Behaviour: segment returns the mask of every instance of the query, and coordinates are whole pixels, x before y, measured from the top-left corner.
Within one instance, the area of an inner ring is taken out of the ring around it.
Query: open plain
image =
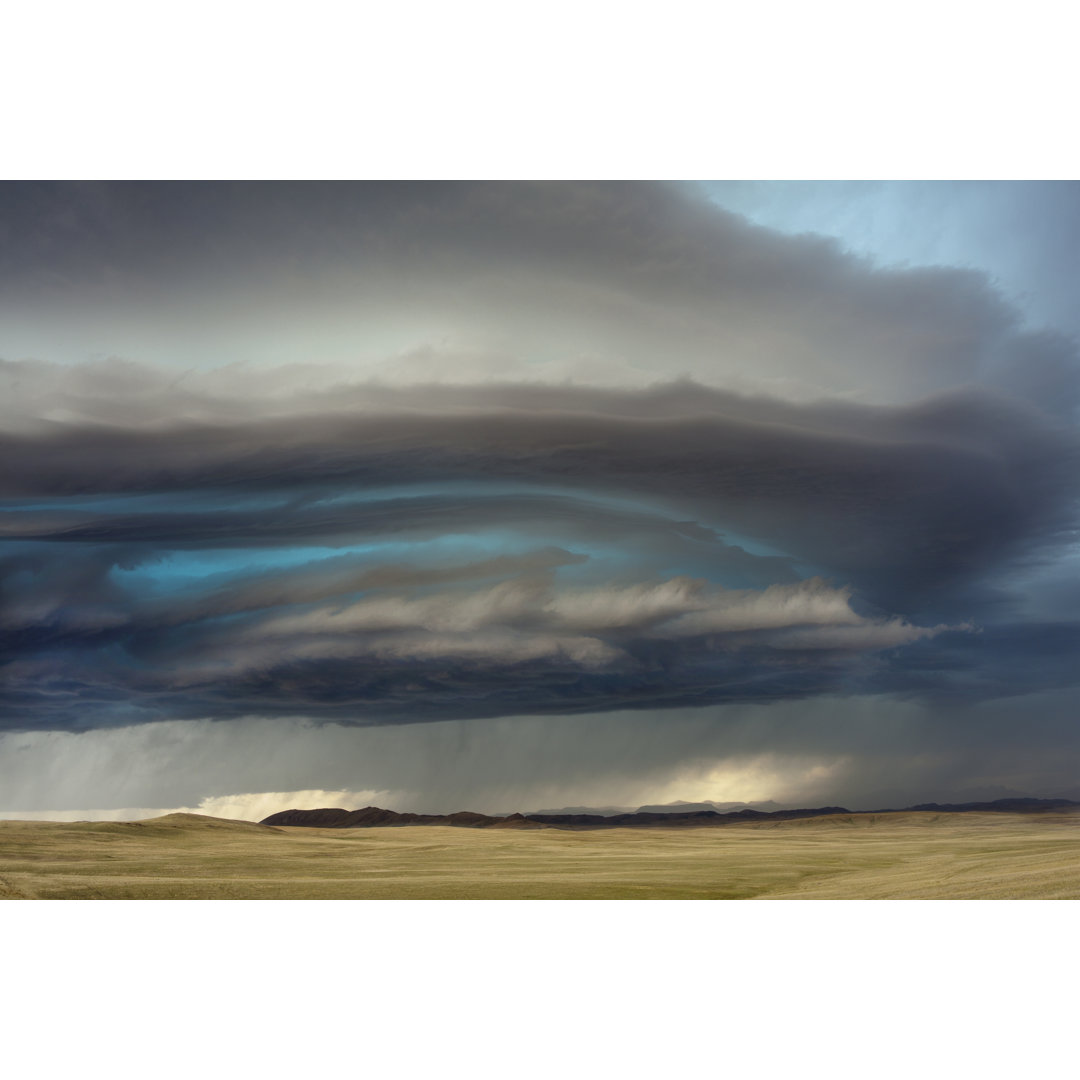
[[[856,813],[798,820],[685,829],[491,830],[445,827],[334,829],[276,827],[183,814],[135,822],[0,822],[0,899],[792,899],[1080,899],[1080,816],[1075,811],[1033,814],[904,812],[893,814]]]

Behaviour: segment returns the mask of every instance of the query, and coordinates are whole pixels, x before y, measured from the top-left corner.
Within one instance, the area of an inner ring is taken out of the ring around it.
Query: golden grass
[[[1064,813],[1030,815],[905,813],[892,815],[856,814],[709,828],[565,830],[475,830],[445,826],[343,830],[269,827],[191,815],[174,815],[143,822],[0,822],[0,898],[77,899],[818,899],[1080,899],[1080,815]]]

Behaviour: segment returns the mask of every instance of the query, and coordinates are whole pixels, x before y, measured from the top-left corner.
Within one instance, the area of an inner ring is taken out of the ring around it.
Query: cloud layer
[[[881,697],[955,709],[1072,686],[1080,624],[1064,600],[1075,563],[1078,371],[1076,342],[1052,330],[1033,331],[987,277],[968,268],[885,269],[823,237],[782,235],[720,210],[695,189],[666,185],[118,185],[9,185],[2,193],[0,396],[0,711],[6,731],[82,731],[166,721],[291,717],[350,726],[613,713]],[[379,778],[311,777],[265,787],[233,785],[198,798],[264,790],[391,790]],[[198,805],[192,794],[138,805]]]
[[[7,700],[16,723],[70,726],[173,715],[224,715],[297,709],[362,723],[391,719],[610,708],[795,695],[901,677],[905,666],[853,665],[852,658],[971,629],[1009,601],[995,576],[1011,563],[1048,557],[1071,536],[1075,448],[1071,433],[1044,421],[1030,408],[984,392],[959,393],[913,406],[787,405],[679,384],[641,392],[487,386],[444,402],[427,387],[364,405],[364,386],[338,392],[339,407],[315,417],[300,397],[296,417],[216,423],[143,420],[138,400],[110,399],[128,420],[45,421],[7,435],[3,572],[9,599],[0,622],[8,649]]]

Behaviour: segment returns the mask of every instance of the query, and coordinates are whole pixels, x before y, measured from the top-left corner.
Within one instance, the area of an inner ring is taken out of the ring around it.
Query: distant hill
[[[326,808],[309,810],[291,809],[267,817],[260,823],[269,826],[295,826],[329,828],[358,828],[392,826],[433,825],[497,829],[555,827],[585,828],[698,826],[772,818],[796,818],[851,812],[841,807],[833,807],[767,812],[746,809],[722,814],[714,810],[684,812],[599,814],[520,814],[498,817],[469,812],[459,812],[448,815],[431,815],[397,812],[374,807],[350,811],[339,808]]]
[[[682,813],[704,811],[730,812],[735,810],[750,809],[771,812],[789,808],[770,800],[762,802],[732,802],[718,803],[713,801],[693,802],[678,801],[666,804],[644,805],[637,808],[637,813]]]
[[[274,826],[298,826],[328,828],[364,828],[389,826],[442,825],[478,828],[537,828],[541,825],[520,814],[498,817],[463,811],[447,815],[432,815],[398,812],[371,806],[351,811],[339,808],[325,808],[309,810],[292,809],[277,813],[263,820],[260,824]]]
[[[525,812],[525,816],[530,817],[541,815],[597,815],[606,817],[632,813],[683,813],[703,811],[711,811],[724,812],[745,809],[772,811],[792,808],[772,801],[754,802],[727,802],[703,801],[697,802],[676,801],[665,804],[653,804],[638,806],[603,806],[599,807],[581,806],[572,806],[553,809],[541,809]]]
[[[223,818],[200,814],[184,812],[176,812],[158,817],[140,820],[125,824],[134,824],[144,827],[169,827],[240,830],[262,830],[262,825],[247,820]]]
[[[1020,813],[1038,812],[1080,806],[1080,803],[1067,799],[1046,799],[1018,797],[1006,798],[985,802],[974,802],[958,804],[949,804],[927,803],[905,808],[911,811],[929,811],[950,813],[976,811],[990,811]],[[894,811],[877,811],[881,812],[896,812]]]
[[[427,825],[498,829],[571,828],[699,827],[751,821],[786,820],[854,813],[846,808],[833,806],[814,808],[764,811],[747,808],[723,813],[711,810],[618,813],[614,814],[514,814],[503,817],[462,811],[447,815],[401,813],[371,806],[351,811],[340,808],[292,809],[273,814],[263,820],[261,825],[326,828],[360,828],[418,826]],[[926,804],[895,810],[880,810],[872,813],[906,813],[915,812],[960,813],[974,811],[993,811],[1011,813],[1030,813],[1080,807],[1080,802],[1062,799],[1008,798],[990,802],[959,804]]]

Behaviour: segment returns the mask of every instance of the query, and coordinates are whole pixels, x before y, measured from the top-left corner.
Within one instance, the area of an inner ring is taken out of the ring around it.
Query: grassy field
[[[270,827],[189,815],[174,815],[142,822],[0,822],[0,898],[17,899],[882,899],[1080,899],[1080,815],[1065,813],[1018,815],[995,813],[906,813],[892,815],[850,814],[795,821],[685,829],[539,830],[475,830],[442,826],[344,830]]]

